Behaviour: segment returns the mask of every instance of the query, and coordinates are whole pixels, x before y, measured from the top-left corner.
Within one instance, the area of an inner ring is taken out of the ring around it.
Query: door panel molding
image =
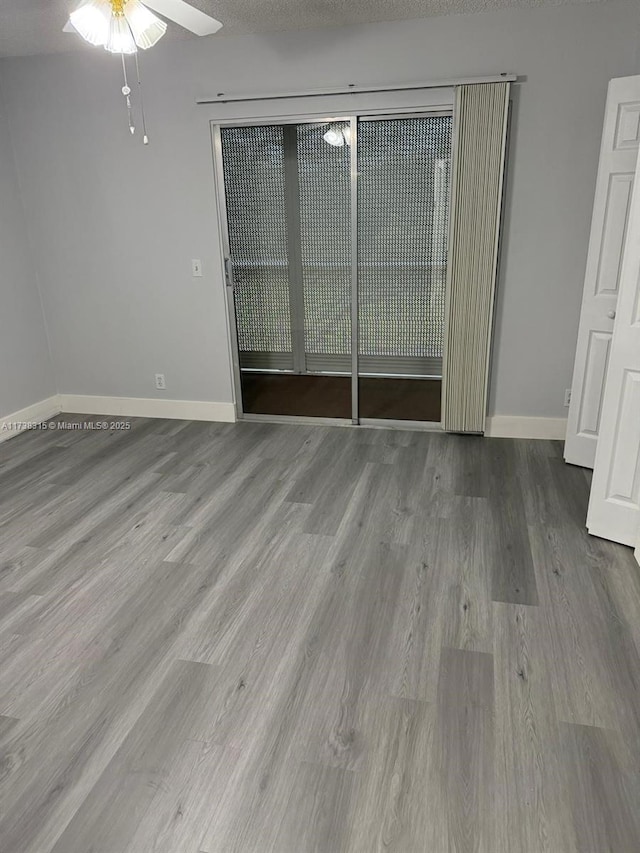
[[[620,402],[612,445],[609,476],[607,486],[607,500],[619,501],[640,511],[640,442],[633,441],[640,428],[640,370],[625,370],[622,382]]]
[[[615,150],[619,150],[629,148],[637,148],[640,143],[640,105],[636,102],[619,104],[616,126],[615,142],[614,146]]]
[[[623,250],[627,232],[630,202],[633,185],[633,172],[626,173],[612,173],[609,177],[603,222],[602,237],[600,247],[595,287],[595,296],[614,294],[618,296]]]
[[[601,419],[604,384],[610,353],[611,333],[599,330],[590,330],[586,364],[585,381],[585,392],[581,400],[579,420],[579,434],[597,436]]]

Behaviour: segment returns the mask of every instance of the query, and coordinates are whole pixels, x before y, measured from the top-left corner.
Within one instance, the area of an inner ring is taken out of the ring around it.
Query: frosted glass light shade
[[[109,34],[108,38],[104,46],[107,51],[118,54],[132,54],[137,52],[137,47],[129,23],[123,15],[112,15],[110,19]]]
[[[75,29],[86,41],[95,46],[105,45],[109,37],[110,22],[112,15],[111,6],[109,0],[89,0],[70,14],[70,22]]]
[[[138,48],[147,49],[156,44],[165,33],[167,29],[167,24],[158,18],[152,13],[138,0],[128,0],[124,7],[124,14],[132,33]]]
[[[343,135],[339,129],[334,127],[333,126],[323,134],[323,139],[329,144],[336,147],[342,147],[345,143],[345,139]]]
[[[70,22],[76,31],[89,43],[96,46],[100,45],[110,52],[118,54],[132,54],[137,52],[137,48],[147,49],[157,43],[167,30],[167,24],[157,17],[138,0],[125,0],[121,13],[116,13],[111,0],[87,0],[70,15]]]
[[[336,147],[343,147],[346,143],[349,147],[351,144],[351,129],[349,124],[342,127],[333,124],[323,135],[323,139],[329,144]]]

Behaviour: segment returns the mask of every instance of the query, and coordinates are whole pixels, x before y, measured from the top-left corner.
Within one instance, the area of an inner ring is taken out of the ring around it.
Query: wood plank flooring
[[[416,432],[247,423],[221,424],[134,419],[128,431],[65,429],[29,432],[0,445],[0,849],[4,853],[274,853],[638,853],[640,849],[640,571],[629,549],[587,536],[584,526],[588,492],[588,472],[563,464],[560,443],[475,438]],[[68,414],[55,421],[102,421]]]

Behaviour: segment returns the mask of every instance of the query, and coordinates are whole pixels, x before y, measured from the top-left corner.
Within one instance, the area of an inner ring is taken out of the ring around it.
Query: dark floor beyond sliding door
[[[358,127],[358,247],[359,403],[360,417],[439,422],[444,332],[451,130],[451,118],[448,114],[413,118],[361,120]]]
[[[445,298],[451,126],[451,116],[430,114],[422,117],[364,120],[357,122],[346,120],[279,125],[220,128],[229,260],[233,293],[243,413],[317,417],[439,421]],[[358,364],[357,409],[352,392],[354,338],[351,318],[357,316]],[[357,164],[357,229],[352,218],[353,167]]]

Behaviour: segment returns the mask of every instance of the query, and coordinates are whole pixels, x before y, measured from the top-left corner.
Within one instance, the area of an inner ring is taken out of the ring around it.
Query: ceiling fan
[[[135,133],[131,92],[128,80],[125,56],[133,54],[139,93],[144,145],[148,144],[138,56],[138,47],[145,50],[156,44],[167,30],[167,23],[151,13],[150,9],[199,36],[206,36],[215,33],[222,27],[222,23],[182,0],[93,0],[85,0],[71,13],[63,32],[76,32],[93,46],[102,46],[109,52],[121,55],[124,80],[122,93],[125,97],[131,135]]]
[[[64,28],[64,32],[77,32],[92,45],[102,46],[109,52],[120,54],[135,54],[138,48],[147,49],[157,43],[167,30],[167,24],[150,11],[152,9],[164,17],[199,36],[205,36],[215,33],[222,27],[222,23],[182,0],[97,0],[86,0],[70,15],[69,20]]]

